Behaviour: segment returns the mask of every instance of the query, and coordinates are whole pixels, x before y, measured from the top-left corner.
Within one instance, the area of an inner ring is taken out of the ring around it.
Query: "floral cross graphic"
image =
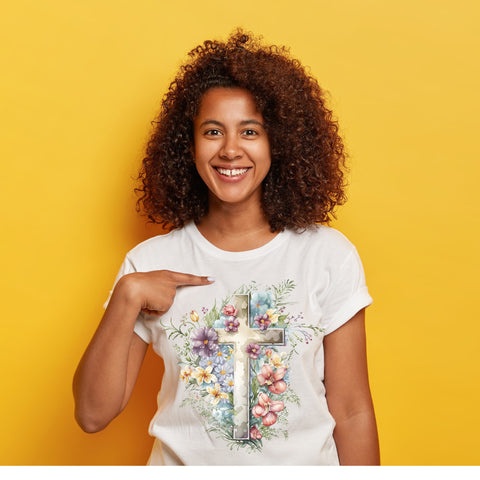
[[[233,345],[234,353],[234,388],[233,392],[234,404],[234,412],[233,419],[234,427],[233,438],[236,440],[250,439],[249,412],[250,386],[249,364],[252,353],[252,345],[285,345],[285,333],[283,328],[273,328],[263,329],[250,327],[249,320],[250,315],[249,308],[250,301],[248,293],[242,295],[234,295],[234,305],[238,312],[237,317],[238,325],[232,330],[216,329],[219,344]]]
[[[191,408],[203,419],[206,432],[225,441],[230,449],[246,448],[248,452],[261,451],[265,442],[275,438],[288,438],[289,411],[293,406],[300,407],[301,400],[290,383],[295,368],[292,360],[300,353],[299,345],[308,344],[324,330],[318,326],[304,323],[302,312],[292,314],[288,310],[289,298],[295,287],[295,283],[288,279],[270,286],[260,285],[253,281],[248,285],[242,285],[219,301],[215,300],[209,307],[203,306],[184,314],[180,322],[170,318],[169,323],[160,321],[177,353],[180,367],[180,380],[185,386],[185,396],[180,407]]]

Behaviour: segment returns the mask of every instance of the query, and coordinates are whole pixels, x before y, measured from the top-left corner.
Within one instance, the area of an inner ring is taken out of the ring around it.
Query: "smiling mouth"
[[[240,176],[244,174],[248,171],[249,168],[233,169],[228,169],[217,167],[214,168],[222,175],[229,177],[233,177]]]

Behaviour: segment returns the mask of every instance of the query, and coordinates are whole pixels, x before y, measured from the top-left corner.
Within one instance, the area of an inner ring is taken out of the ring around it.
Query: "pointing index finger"
[[[172,279],[177,286],[194,286],[207,285],[213,283],[215,280],[215,278],[211,276],[201,276],[190,274],[178,272],[172,272]]]

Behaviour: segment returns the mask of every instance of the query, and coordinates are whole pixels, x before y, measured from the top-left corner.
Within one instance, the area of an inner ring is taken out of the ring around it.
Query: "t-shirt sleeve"
[[[366,284],[363,266],[360,258],[353,244],[352,249],[338,269],[336,269],[330,272],[330,283],[321,302],[322,312],[322,323],[325,330],[325,335],[329,334],[337,329],[349,320],[359,311],[373,302],[372,298],[369,294]]]
[[[113,285],[112,289],[109,293],[108,298],[104,304],[104,307],[106,310],[114,289],[118,281],[125,275],[131,273],[136,272],[137,270],[128,255],[127,255],[120,268]],[[138,316],[134,327],[134,331],[141,339],[147,343],[151,343],[152,339],[151,332],[145,324],[145,316],[141,311]]]

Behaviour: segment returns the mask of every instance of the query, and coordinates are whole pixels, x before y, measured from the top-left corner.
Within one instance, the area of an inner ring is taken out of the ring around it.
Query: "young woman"
[[[87,433],[101,430],[122,411],[129,399],[149,343],[165,362],[165,371],[158,399],[158,410],[149,427],[155,440],[149,464],[180,465],[292,465],[379,464],[377,431],[368,380],[365,343],[364,310],[372,301],[366,286],[362,265],[354,246],[339,232],[327,226],[335,206],[344,202],[344,147],[319,85],[283,47],[263,46],[253,37],[238,30],[225,43],[208,41],[194,49],[167,92],[143,162],[140,204],[151,220],[171,226],[170,233],[149,239],[128,253],[120,270],[102,320],[79,365],[74,380],[77,422]]]

